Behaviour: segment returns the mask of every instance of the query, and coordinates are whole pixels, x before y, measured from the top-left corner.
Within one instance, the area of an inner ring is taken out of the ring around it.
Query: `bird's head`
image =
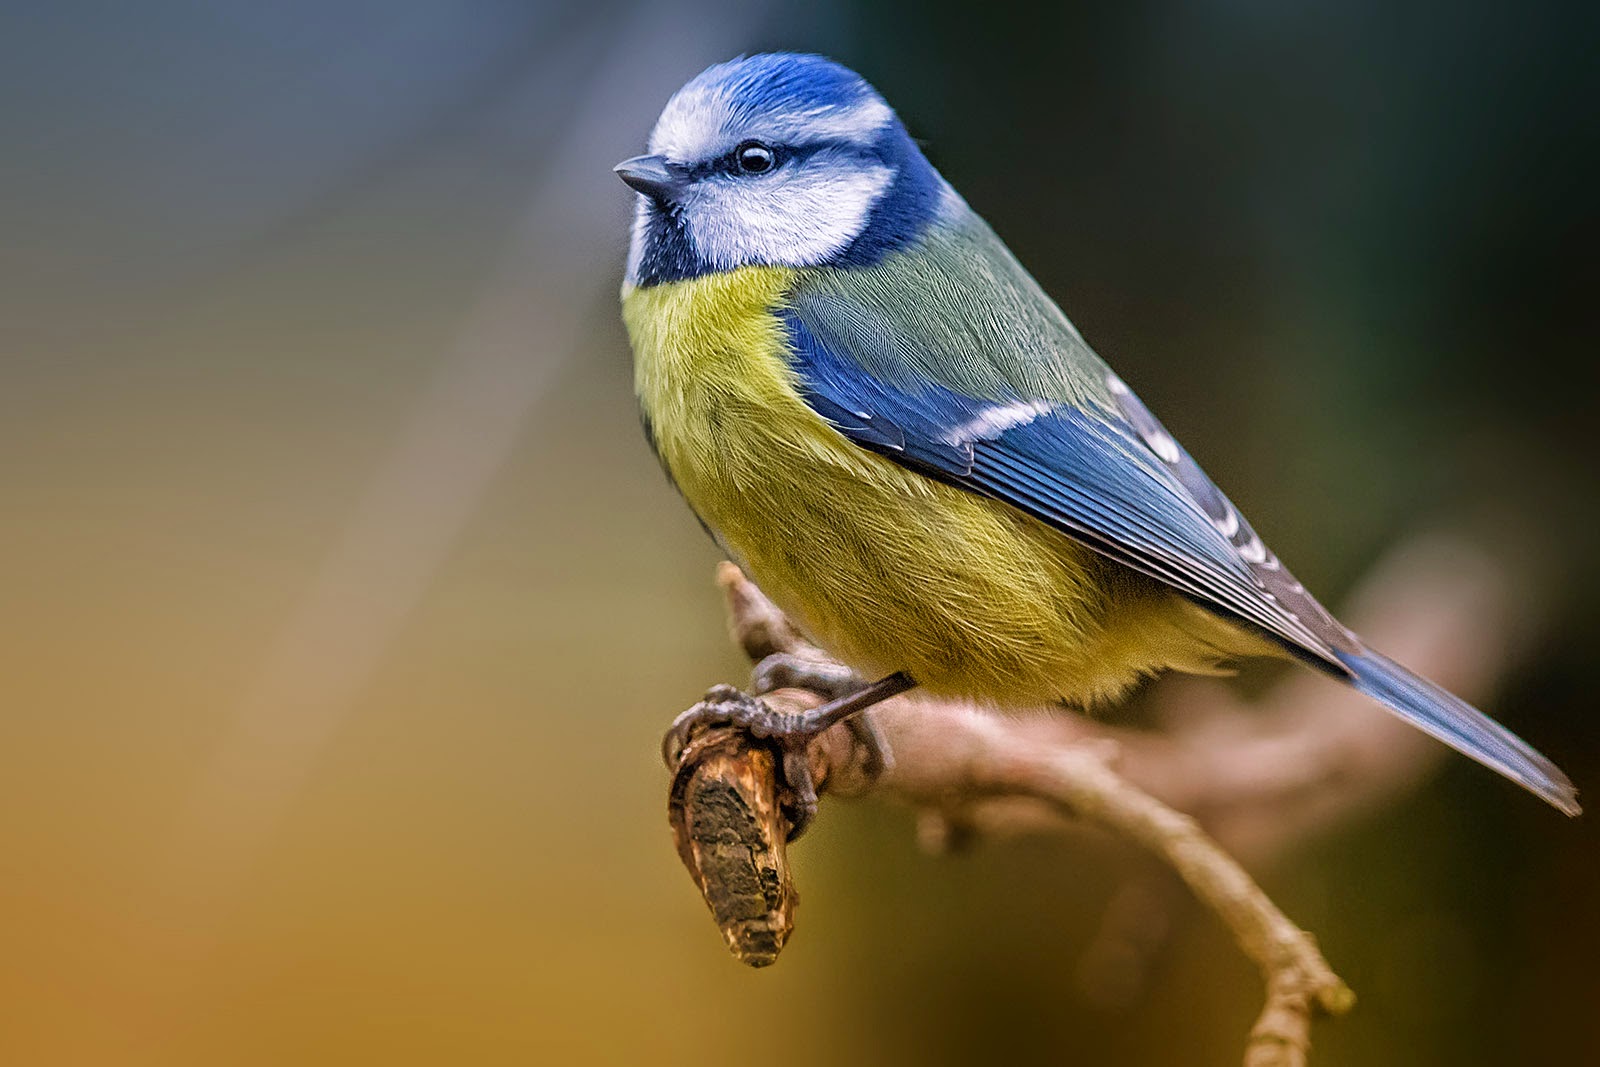
[[[678,280],[749,265],[806,266],[865,263],[912,239],[956,198],[927,161],[885,100],[857,74],[821,56],[780,53],[745,57],[711,67],[683,86],[667,103],[650,137],[648,154],[618,164],[617,175],[639,193],[628,265],[629,283],[641,285]]]

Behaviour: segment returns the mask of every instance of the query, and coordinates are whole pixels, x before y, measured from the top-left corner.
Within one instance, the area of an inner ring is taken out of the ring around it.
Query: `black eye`
[[[776,162],[776,157],[772,148],[757,141],[746,141],[736,147],[733,154],[734,163],[738,171],[743,174],[755,175],[764,173],[772,169]]]

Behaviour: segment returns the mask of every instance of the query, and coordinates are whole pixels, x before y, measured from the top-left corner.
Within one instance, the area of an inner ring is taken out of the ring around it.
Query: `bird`
[[[1307,592],[1179,442],[1101,358],[997,235],[936,170],[885,98],[853,70],[818,54],[751,54],[709,67],[671,95],[648,138],[648,153],[617,164],[614,172],[636,193],[621,306],[634,357],[634,386],[646,436],[669,478],[719,546],[816,643],[868,684],[841,685],[813,712],[781,714],[729,687],[719,687],[675,724],[668,746],[676,752],[695,728],[727,722],[779,743],[795,835],[816,811],[803,744],[839,721],[863,730],[865,708],[910,688],[999,708],[1056,707],[1093,712],[1160,672],[1227,673],[1239,659],[1293,658],[1365,694],[1393,713],[1571,815],[1580,813],[1575,786],[1552,762],[1484,713],[1369,647]]]

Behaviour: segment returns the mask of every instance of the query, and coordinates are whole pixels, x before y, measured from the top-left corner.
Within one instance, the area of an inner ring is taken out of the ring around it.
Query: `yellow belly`
[[[1106,559],[1006,505],[928,479],[848,442],[804,403],[783,357],[783,329],[774,312],[794,277],[783,268],[744,268],[733,272],[624,292],[624,315],[635,350],[636,389],[661,459],[689,503],[753,580],[826,649],[870,678],[902,670],[931,690],[1015,707],[1063,700],[1080,705],[1119,694],[1142,675],[1168,667],[1203,671],[1250,640],[1233,627],[1182,601],[1159,584]]]

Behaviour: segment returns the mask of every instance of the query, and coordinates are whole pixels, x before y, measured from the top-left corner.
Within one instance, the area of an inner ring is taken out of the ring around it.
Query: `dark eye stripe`
[[[871,147],[852,141],[837,139],[820,139],[796,145],[786,145],[767,142],[744,141],[736,148],[714,159],[697,163],[685,169],[688,179],[694,181],[720,174],[737,177],[747,176],[737,166],[737,152],[747,144],[758,143],[772,151],[774,158],[772,166],[762,173],[769,174],[786,164],[793,162],[802,162],[822,151],[835,150],[866,160],[878,159]]]

